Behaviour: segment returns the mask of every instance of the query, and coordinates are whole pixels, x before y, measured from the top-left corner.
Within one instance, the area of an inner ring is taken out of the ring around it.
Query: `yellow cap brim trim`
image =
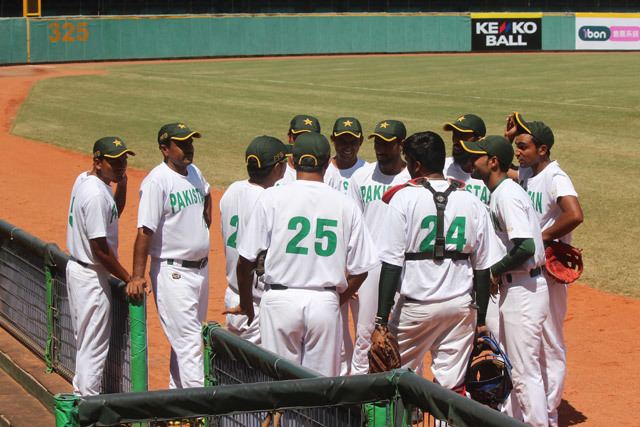
[[[175,136],[171,137],[172,140],[183,141],[193,137],[198,138],[202,137],[201,136],[200,132],[194,131],[192,132],[186,136],[182,137],[177,137]]]
[[[489,154],[485,151],[483,151],[473,150],[468,147],[467,146],[463,140],[459,141],[465,151],[466,151],[473,154],[485,155]]]
[[[370,139],[376,137],[378,137],[382,139],[387,142],[392,142],[399,138],[396,136],[394,136],[390,138],[388,138],[382,135],[377,133],[374,133],[370,135],[369,134],[368,139]]]
[[[300,165],[303,159],[308,157],[313,159],[314,161],[314,166],[318,166],[319,162],[316,156],[315,156],[311,154],[305,154],[301,156],[300,157],[298,160],[298,164]]]
[[[519,113],[518,112],[514,112],[514,114],[517,124],[521,126],[527,133],[531,134],[531,132],[529,128],[525,125],[521,118]]]
[[[290,133],[294,134],[298,134],[302,133],[311,132],[311,130],[309,129],[296,130],[290,129]]]
[[[116,155],[105,155],[107,154],[102,155],[102,157],[113,158],[118,158],[127,153],[133,155],[131,156],[135,156],[135,154],[132,150],[128,149],[126,149],[126,150]]]
[[[448,131],[452,128],[462,133],[472,133],[475,132],[471,129],[463,129],[459,127],[452,123],[447,123],[443,126],[443,130]]]
[[[258,168],[262,168],[260,159],[255,155],[248,155],[246,159],[246,163],[247,165],[249,161],[252,157],[253,158],[257,161]]]
[[[336,137],[346,134],[349,134],[357,138],[360,138],[362,134],[360,133],[356,133],[349,131],[342,131],[344,132],[337,133],[333,133],[333,136]]]

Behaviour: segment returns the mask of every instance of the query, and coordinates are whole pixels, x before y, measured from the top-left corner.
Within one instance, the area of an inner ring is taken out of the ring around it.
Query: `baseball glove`
[[[386,325],[376,325],[371,337],[371,346],[368,353],[369,365],[369,373],[377,373],[389,371],[395,369],[400,368],[401,362],[397,339],[390,333]]]
[[[554,278],[563,283],[571,283],[575,281],[581,276],[583,269],[582,250],[558,241],[552,241],[546,245],[545,253],[546,257],[546,270]]]

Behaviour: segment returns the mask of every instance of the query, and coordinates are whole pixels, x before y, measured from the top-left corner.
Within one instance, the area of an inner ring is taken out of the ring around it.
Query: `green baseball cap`
[[[334,138],[345,134],[349,134],[357,138],[361,138],[363,134],[361,125],[358,119],[351,117],[340,117],[334,123],[332,135]]]
[[[308,132],[297,137],[293,145],[292,154],[293,152],[293,160],[295,165],[317,167],[325,165],[329,159],[331,152],[330,145],[326,137],[321,134],[314,132]]]
[[[525,121],[521,114],[517,112],[514,112],[515,121],[518,128],[524,132],[533,136],[540,145],[546,145],[550,149],[554,143],[554,135],[551,129],[544,122],[538,121],[533,121],[529,122]]]
[[[179,122],[175,123],[166,124],[162,126],[158,133],[158,143],[163,144],[167,144],[171,140],[183,141],[192,138],[200,138],[201,134],[197,131],[193,131],[187,126],[183,123]]]
[[[461,144],[464,150],[472,154],[481,156],[485,155],[497,157],[502,168],[504,169],[508,168],[511,164],[514,154],[513,146],[505,137],[497,135],[491,135],[482,138],[476,141],[460,141]]]
[[[291,146],[284,143],[275,137],[263,135],[253,139],[247,148],[245,154],[245,160],[247,165],[254,169],[261,169],[266,168],[285,160],[287,155],[291,153]]]
[[[113,136],[99,138],[94,144],[93,149],[93,154],[94,158],[98,157],[117,158],[121,156],[126,153],[130,154],[135,156],[135,153],[131,150],[127,148],[124,142],[121,138]]]
[[[376,137],[378,137],[387,142],[402,141],[406,138],[406,128],[403,122],[396,120],[385,120],[378,123],[375,128],[374,132],[368,137],[370,139]]]
[[[308,132],[313,132],[320,133],[321,128],[318,119],[312,116],[308,115],[297,115],[293,117],[290,123],[289,133],[294,134],[298,134]]]
[[[454,122],[449,122],[444,124],[443,129],[446,131],[451,131],[456,130],[462,133],[472,133],[478,137],[482,137],[486,135],[486,127],[484,122],[479,116],[472,114],[464,114],[456,119]]]

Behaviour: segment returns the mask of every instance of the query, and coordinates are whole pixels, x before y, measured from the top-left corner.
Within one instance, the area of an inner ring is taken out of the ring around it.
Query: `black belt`
[[[71,260],[85,268],[87,268],[91,265],[89,264],[79,260],[72,256],[73,257],[70,257]]]
[[[530,270],[529,272],[529,276],[533,278],[534,277],[536,277],[541,274],[541,267],[537,267],[535,268]],[[512,275],[510,274],[505,274],[505,275],[507,282],[511,283],[513,280]]]
[[[285,290],[289,289],[289,287],[284,285],[278,284],[268,284],[264,286],[273,290]],[[334,286],[326,286],[328,287],[323,287],[323,289],[332,291],[336,291],[338,287]],[[298,289],[306,289],[304,288],[295,288]],[[313,289],[315,288],[310,288]]]
[[[208,257],[205,257],[200,260],[192,261],[186,260],[170,259],[166,259],[167,265],[176,265],[181,266],[185,268],[192,268],[201,269],[205,267],[208,263]]]
[[[405,253],[405,260],[435,260],[434,251],[428,251],[426,252],[409,252]],[[471,254],[454,251],[446,250],[445,249],[443,258],[455,260],[468,260]]]

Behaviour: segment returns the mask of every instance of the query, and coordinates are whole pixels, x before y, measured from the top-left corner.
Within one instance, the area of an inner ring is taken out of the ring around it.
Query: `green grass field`
[[[469,111],[484,117],[489,134],[502,133],[506,114],[517,109],[529,120],[543,120],[553,128],[557,139],[551,156],[559,161],[576,185],[585,214],[585,223],[575,232],[575,245],[584,248],[586,268],[581,281],[597,288],[640,298],[637,282],[640,275],[640,221],[638,213],[640,205],[640,143],[636,135],[640,125],[640,53],[604,53],[331,57],[209,62],[184,62],[124,65],[95,65],[108,70],[105,75],[61,78],[39,81],[21,108],[13,130],[15,134],[87,153],[98,136],[121,135],[138,154],[130,165],[148,170],[160,161],[155,137],[161,124],[179,120],[204,133],[196,148],[196,162],[214,185],[222,187],[245,176],[243,151],[254,135],[267,134],[285,138],[289,120],[294,114],[313,114],[320,119],[325,134],[329,134],[336,116],[355,115],[369,133],[377,121],[389,118],[404,120],[410,133],[435,129],[448,141],[441,129],[443,123]],[[370,144],[364,142],[361,154],[368,160],[375,159]]]

